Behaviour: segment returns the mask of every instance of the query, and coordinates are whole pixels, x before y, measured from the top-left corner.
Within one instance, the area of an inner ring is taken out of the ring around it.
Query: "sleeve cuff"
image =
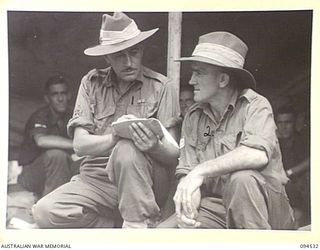
[[[191,169],[184,166],[180,166],[180,167],[178,166],[175,173],[176,179],[178,179],[178,180],[187,175],[191,170]]]
[[[85,118],[81,117],[75,117],[77,118],[72,118],[69,122],[67,126],[67,132],[69,137],[72,138],[73,138],[74,134],[74,129],[77,127],[81,127],[88,131],[89,133],[93,133],[94,131],[94,127],[92,122]]]

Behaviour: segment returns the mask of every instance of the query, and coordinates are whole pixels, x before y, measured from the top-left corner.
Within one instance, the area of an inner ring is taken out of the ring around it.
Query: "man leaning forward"
[[[200,36],[197,46],[191,57],[180,58],[180,61],[191,61],[192,74],[189,84],[194,87],[194,99],[197,103],[190,107],[183,124],[182,131],[180,161],[175,173],[179,183],[174,197],[176,214],[158,226],[160,227],[182,227],[254,229],[291,229],[293,220],[292,211],[285,190],[287,179],[283,167],[272,109],[267,99],[254,91],[256,83],[251,73],[243,68],[244,63],[248,48],[246,44],[236,36],[227,32],[214,32]]]
[[[102,56],[111,67],[104,69],[94,69],[84,76],[81,82],[74,111],[73,117],[68,124],[68,134],[73,137],[73,144],[76,153],[81,156],[86,155],[80,169],[80,174],[69,182],[40,200],[34,207],[34,216],[39,227],[44,228],[113,227],[118,226],[134,228],[154,227],[161,218],[160,208],[164,205],[167,198],[170,167],[176,166],[179,151],[178,146],[175,142],[175,126],[174,122],[179,116],[179,111],[178,95],[170,82],[166,77],[143,66],[142,61],[144,46],[143,41],[154,34],[158,29],[146,31],[140,31],[133,19],[129,18],[126,14],[117,12],[112,15],[103,14],[100,35],[100,44],[85,50],[85,54],[91,56]],[[132,139],[123,139],[113,132],[111,122],[131,119],[136,117],[143,118],[155,117],[166,127],[162,139],[141,123],[131,123],[130,128]]]

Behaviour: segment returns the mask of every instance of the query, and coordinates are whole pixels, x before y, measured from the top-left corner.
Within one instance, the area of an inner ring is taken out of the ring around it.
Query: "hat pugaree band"
[[[135,37],[141,33],[136,24],[133,20],[124,30],[120,31],[112,31],[100,30],[100,36],[99,40],[101,45],[109,45],[123,42],[124,41],[129,40]]]
[[[110,54],[120,51],[135,45],[150,37],[152,35],[158,30],[158,28],[147,31],[141,31],[137,26],[134,20],[130,18],[122,12],[115,12],[113,16],[106,14],[102,15],[102,23],[100,31],[99,45],[89,48],[84,51],[85,54],[91,56],[98,56]]]
[[[230,70],[237,78],[242,86],[243,87],[255,89],[256,87],[256,82],[253,76],[250,72],[243,68],[246,56],[248,49],[247,45],[240,39],[236,36],[232,34],[227,32],[223,32],[219,31],[206,34],[199,37],[199,41],[194,50],[191,57],[183,57],[176,60],[179,61],[196,61],[210,64]]]

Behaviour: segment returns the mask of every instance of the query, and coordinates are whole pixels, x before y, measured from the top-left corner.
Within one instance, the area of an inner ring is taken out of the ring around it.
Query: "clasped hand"
[[[200,222],[197,221],[198,209],[200,205],[201,197],[200,187],[203,182],[203,178],[189,173],[187,176],[182,178],[177,186],[177,190],[174,196],[175,207],[178,224],[179,227],[186,228],[195,228],[200,226]]]

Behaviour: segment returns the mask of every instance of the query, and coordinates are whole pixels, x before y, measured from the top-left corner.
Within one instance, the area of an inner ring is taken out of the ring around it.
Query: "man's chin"
[[[128,82],[132,82],[136,80],[137,78],[137,74],[126,74],[128,75],[123,75],[121,79],[123,80],[121,81]]]
[[[56,109],[55,112],[59,114],[63,114],[67,112],[67,109]]]

